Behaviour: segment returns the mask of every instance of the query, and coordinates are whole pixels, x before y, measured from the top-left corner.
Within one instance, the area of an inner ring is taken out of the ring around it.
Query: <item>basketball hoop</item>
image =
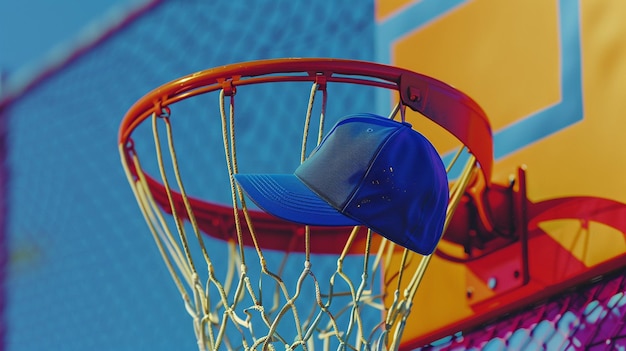
[[[137,201],[164,261],[183,299],[187,311],[192,317],[199,350],[243,349],[248,350],[299,349],[396,350],[401,348],[403,330],[419,285],[429,263],[431,249],[420,255],[397,244],[365,226],[310,226],[284,220],[247,206],[248,200],[236,178],[240,173],[238,154],[247,152],[237,149],[235,103],[238,89],[247,86],[287,82],[311,85],[306,113],[303,117],[302,147],[296,155],[304,163],[307,159],[307,145],[316,95],[322,95],[316,138],[318,145],[329,133],[324,127],[329,85],[357,85],[397,92],[397,105],[389,112],[389,119],[399,118],[404,122],[405,106],[417,112],[449,131],[468,149],[470,156],[460,176],[451,186],[443,228],[447,227],[459,201],[478,170],[486,186],[490,185],[493,151],[490,125],[482,109],[465,94],[435,79],[400,68],[361,61],[329,59],[277,59],[228,65],[191,74],[166,84],[150,92],[133,105],[122,121],[118,140],[122,163]],[[218,94],[219,112],[232,204],[226,206],[187,194],[179,164],[195,157],[177,152],[171,120],[175,117],[171,107],[185,100],[212,93]],[[141,126],[150,124],[152,129],[154,149],[140,148],[134,133]],[[205,243],[210,238],[223,240],[222,253],[227,256],[227,263],[215,258]],[[316,257],[331,258],[336,264],[332,272],[320,272],[312,262]],[[302,270],[289,276],[283,272],[294,258],[302,263]],[[159,178],[149,173],[140,161],[149,153]],[[350,256],[360,259],[359,269],[350,272],[346,263]],[[276,256],[279,251],[283,255],[274,268],[267,255]]]

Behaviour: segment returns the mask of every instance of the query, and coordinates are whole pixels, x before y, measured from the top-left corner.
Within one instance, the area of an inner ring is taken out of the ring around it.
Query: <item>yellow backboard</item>
[[[442,243],[439,254],[434,257],[416,299],[406,338],[419,345],[479,324],[620,267],[626,265],[626,164],[623,160],[626,140],[622,135],[626,129],[624,92],[626,72],[626,24],[620,15],[626,12],[626,4],[619,1],[586,2],[568,1],[399,1],[376,1],[378,61],[429,75],[455,86],[476,100],[487,113],[493,128],[495,166],[492,181],[505,186],[513,177],[520,186],[520,178],[526,178],[525,209],[527,238],[465,262],[454,262],[442,252],[467,260],[467,249],[449,240]],[[416,129],[423,131],[442,153],[450,155],[459,143],[443,130],[419,116],[411,115],[410,119]],[[383,106],[390,100],[390,96],[379,96]]]

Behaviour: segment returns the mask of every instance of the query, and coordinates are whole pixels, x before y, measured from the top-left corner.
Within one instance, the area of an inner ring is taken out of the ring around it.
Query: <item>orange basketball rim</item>
[[[355,60],[290,58],[240,63],[210,69],[179,78],[152,91],[135,103],[125,116],[120,127],[118,140],[122,163],[137,201],[164,261],[191,317],[200,350],[234,349],[352,349],[356,350],[385,349],[400,349],[412,343],[402,337],[417,289],[428,266],[431,255],[419,255],[387,240],[364,226],[349,227],[307,226],[282,220],[261,211],[247,208],[245,195],[234,179],[239,169],[237,154],[247,150],[236,150],[235,124],[237,120],[234,108],[238,89],[251,85],[265,86],[283,82],[311,85],[306,114],[303,118],[304,130],[299,158],[304,162],[315,97],[322,95],[319,120],[318,143],[323,139],[326,102],[331,97],[327,88],[332,85],[357,85],[386,90],[395,95],[396,104],[389,112],[389,119],[405,119],[406,106],[440,126],[457,138],[469,154],[460,176],[450,186],[450,194],[444,227],[453,229],[452,238],[464,229],[450,227],[455,210],[471,184],[473,190],[490,187],[493,158],[492,134],[488,119],[477,103],[460,91],[436,79],[401,68]],[[178,154],[174,140],[171,106],[184,100],[211,93],[219,94],[219,116],[233,204],[220,204],[188,194],[178,164],[192,160],[193,155]],[[330,257],[336,264],[332,273],[316,271],[312,261]],[[227,258],[217,258],[205,242],[209,237],[224,241],[222,252]],[[151,125],[153,141],[136,139],[134,133],[143,124]],[[477,204],[482,225],[488,229],[492,226],[492,212],[483,210],[484,204]],[[304,264],[299,274],[284,274],[286,262],[295,259]],[[159,175],[147,174],[140,162],[148,155],[157,166]],[[145,152],[139,157],[138,142],[154,142],[154,152]],[[345,262],[358,259],[362,268],[349,274]],[[280,251],[284,257],[276,263],[266,257]],[[311,292],[311,298],[304,298],[304,291]]]

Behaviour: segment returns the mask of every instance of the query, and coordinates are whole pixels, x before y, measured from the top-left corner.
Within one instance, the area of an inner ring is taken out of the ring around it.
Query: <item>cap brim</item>
[[[290,174],[236,174],[235,178],[247,195],[263,210],[277,217],[293,222],[310,225],[323,226],[348,226],[359,225],[360,223],[342,214],[336,209],[319,197],[294,175]]]

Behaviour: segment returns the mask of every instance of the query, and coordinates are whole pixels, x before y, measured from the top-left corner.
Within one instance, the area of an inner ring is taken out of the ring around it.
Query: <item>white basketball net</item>
[[[399,348],[406,321],[411,312],[412,302],[430,259],[401,248],[365,228],[354,228],[340,255],[332,258],[310,252],[310,241],[316,237],[311,228],[302,226],[306,244],[303,254],[285,253],[265,252],[258,243],[264,239],[257,236],[243,194],[234,181],[234,176],[238,171],[235,135],[234,95],[227,96],[222,89],[219,97],[224,146],[229,176],[237,241],[222,242],[218,259],[207,251],[207,240],[213,240],[200,232],[179,171],[168,109],[161,115],[153,114],[151,118],[160,179],[169,197],[171,217],[154,200],[137,154],[133,152],[130,158],[125,157],[124,146],[119,146],[124,166],[131,186],[162,257],[182,297],[186,309],[192,319],[199,350],[395,350]],[[319,123],[318,142],[323,136],[326,90],[313,83],[303,133],[301,157],[304,161],[312,109],[316,95],[322,92],[322,105]],[[452,187],[446,226],[475,166],[475,159],[471,156],[462,176]],[[181,194],[185,205],[185,213],[180,213],[172,203],[173,188]],[[356,238],[365,235],[366,239],[361,255],[351,254]],[[250,236],[255,244],[251,249],[241,244],[243,236]],[[404,112],[404,107],[398,104],[390,116]],[[165,141],[159,133],[159,122],[165,126]],[[136,177],[128,170],[131,165],[136,169]],[[316,266],[317,261],[327,263]]]

